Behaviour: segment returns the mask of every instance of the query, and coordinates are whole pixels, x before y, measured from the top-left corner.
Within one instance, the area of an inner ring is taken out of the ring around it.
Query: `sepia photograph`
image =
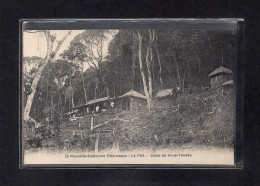
[[[21,127],[22,165],[168,165],[234,165],[235,159],[235,136],[236,80],[235,76],[236,68],[236,46],[237,38],[236,31],[228,29],[136,29],[131,29],[31,30],[26,29],[22,30],[22,89],[22,122]]]

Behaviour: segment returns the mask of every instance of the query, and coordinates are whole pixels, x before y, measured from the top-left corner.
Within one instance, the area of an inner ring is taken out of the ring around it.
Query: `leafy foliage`
[[[143,115],[149,119],[143,121],[144,126],[153,126],[148,130],[144,129],[138,134],[128,129],[118,129],[123,133],[118,139],[125,147],[146,144],[158,145],[174,143],[181,143],[192,141],[196,135],[199,143],[232,144],[232,119],[228,114],[232,113],[232,104],[225,106],[228,101],[214,100],[211,107],[216,107],[222,111],[216,116],[207,116],[203,110],[204,101],[190,99],[188,94],[195,90],[209,85],[208,74],[217,67],[221,65],[234,70],[232,62],[234,39],[233,33],[228,31],[223,32],[203,30],[154,30],[155,39],[151,46],[152,57],[151,66],[153,93],[163,88],[173,88],[180,87],[184,96],[175,102],[180,104],[179,113],[167,111],[155,113],[152,122],[148,113]],[[138,41],[136,35],[136,30],[119,30],[108,44],[107,56],[105,55],[104,46],[110,36],[110,30],[87,30],[75,37],[71,42],[69,47],[61,54],[60,59],[47,64],[38,83],[36,94],[30,115],[38,121],[42,121],[48,118],[53,122],[54,129],[58,134],[62,114],[70,110],[74,106],[83,104],[92,99],[108,96],[112,97],[119,96],[132,89],[144,94],[143,84],[138,63]],[[24,85],[25,101],[30,92],[30,88],[34,76],[41,63],[42,59],[38,57],[24,57]],[[49,135],[45,127],[41,132],[41,137],[33,137],[27,142],[32,146],[40,147],[42,139]],[[149,44],[149,33],[146,29],[141,31],[143,46],[141,52],[144,58]],[[75,144],[83,145],[88,143],[75,138]],[[200,132],[203,127],[208,131],[207,135]],[[145,64],[143,69],[148,70]],[[111,139],[109,143],[116,139]]]

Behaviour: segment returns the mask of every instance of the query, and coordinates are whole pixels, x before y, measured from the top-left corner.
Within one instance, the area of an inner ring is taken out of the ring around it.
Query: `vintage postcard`
[[[144,29],[101,29],[33,30],[26,29],[22,30],[22,112],[21,142],[22,148],[22,165],[29,165],[156,165],[234,165],[235,159],[235,108],[236,80],[235,76],[236,66],[236,31],[229,29],[181,29],[161,29],[157,27]]]

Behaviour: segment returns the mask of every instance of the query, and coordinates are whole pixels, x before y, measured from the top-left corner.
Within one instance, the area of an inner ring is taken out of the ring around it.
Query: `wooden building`
[[[147,107],[147,100],[145,96],[133,90],[131,90],[123,95],[113,99],[115,102],[115,108],[119,108],[118,109],[127,111],[132,110],[146,109]]]
[[[232,71],[222,66],[219,67],[209,74],[208,77],[210,77],[210,82],[211,88],[214,88],[219,87],[225,82],[232,79]]]
[[[86,104],[85,104],[78,106],[74,107],[73,110],[78,110],[77,115],[78,116],[83,116],[88,114],[101,112],[103,110],[107,108],[107,106],[109,103],[110,98],[108,97],[102,97],[104,98],[100,98],[92,100],[91,100]]]
[[[133,90],[132,90],[120,96],[112,98],[107,97],[91,100],[86,104],[74,107],[73,110],[78,110],[77,115],[78,116],[84,116],[89,114],[98,113],[112,112],[112,113],[116,112],[125,111],[135,110],[142,109],[146,109],[147,105],[147,101],[145,96]]]

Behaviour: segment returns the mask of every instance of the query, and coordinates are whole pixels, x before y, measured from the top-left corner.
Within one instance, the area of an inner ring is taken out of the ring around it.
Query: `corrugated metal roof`
[[[219,67],[209,74],[208,77],[209,77],[219,74],[223,73],[228,74],[232,74],[232,71],[222,66]]]
[[[173,89],[172,88],[170,89],[166,89],[158,91],[156,95],[157,98],[162,97],[170,96],[173,95]]]
[[[102,97],[104,98],[100,98],[92,100],[90,100],[89,103],[88,101],[86,105],[94,104],[95,103],[105,101],[111,99],[108,97]]]
[[[76,105],[73,109],[79,108],[85,106],[100,102],[105,101],[111,99],[108,97],[104,97],[102,98],[94,99],[89,101],[85,104],[77,106]]]
[[[235,84],[234,83],[234,81],[232,80],[228,80],[230,81],[227,81],[220,85],[223,86],[227,86]]]

